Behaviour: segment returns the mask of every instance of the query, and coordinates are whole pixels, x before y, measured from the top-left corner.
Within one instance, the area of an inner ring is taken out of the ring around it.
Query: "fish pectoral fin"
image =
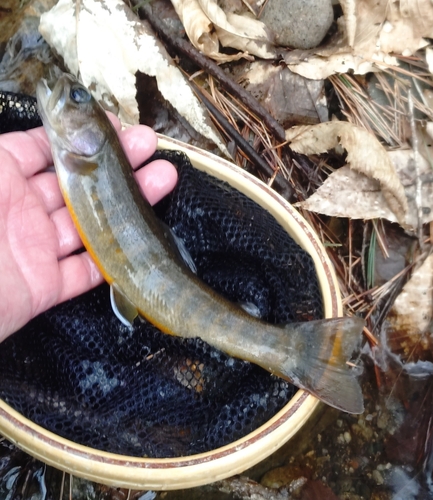
[[[132,303],[117,287],[118,286],[112,284],[110,287],[110,295],[111,305],[114,313],[121,322],[128,327],[132,327],[133,323],[135,319],[138,315],[138,310]]]
[[[68,152],[63,155],[64,164],[66,168],[72,172],[77,173],[81,175],[87,175],[94,171],[98,167],[98,163],[93,156],[91,157],[86,157],[70,152]]]
[[[193,260],[189,251],[186,247],[183,239],[176,235],[174,231],[168,226],[166,226],[166,233],[167,237],[176,253],[178,254],[181,261],[195,274],[197,274],[197,269],[194,260]]]
[[[255,303],[246,301],[241,301],[243,302],[239,302],[239,306],[246,312],[250,315],[256,318],[261,318],[261,312],[259,308]]]

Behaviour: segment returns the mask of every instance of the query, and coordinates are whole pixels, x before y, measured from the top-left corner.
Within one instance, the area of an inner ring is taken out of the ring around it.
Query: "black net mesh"
[[[265,422],[287,403],[296,389],[286,382],[249,363],[232,358],[212,348],[199,339],[182,339],[162,334],[150,324],[137,319],[132,330],[121,324],[111,311],[108,286],[104,285],[88,293],[54,308],[36,318],[0,345],[0,395],[10,405],[35,422],[66,438],[102,450],[135,456],[170,457],[199,453],[225,445],[245,435]],[[178,152],[159,152],[157,156],[167,158],[178,166],[179,182],[174,192],[155,207],[156,212],[184,241],[196,264],[199,276],[219,292],[234,301],[254,304],[264,320],[281,323],[322,318],[321,296],[312,260],[287,234],[271,216],[252,201],[226,184],[192,168],[186,157]]]
[[[17,131],[34,128],[42,125],[42,122],[39,116],[37,108],[36,100],[33,96],[28,96],[23,94],[8,92],[0,90],[0,134],[8,132]]]

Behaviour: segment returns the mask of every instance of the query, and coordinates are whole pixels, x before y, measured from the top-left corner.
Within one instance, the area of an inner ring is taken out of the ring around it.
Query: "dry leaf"
[[[77,23],[75,18],[76,10],[74,0],[60,0],[56,6],[41,17],[40,32],[51,46],[61,55],[70,71],[76,75],[79,71],[83,83],[91,89],[96,99],[104,102],[108,108],[116,112],[116,107],[121,121],[128,124],[138,123],[138,106],[136,100],[135,75],[137,71],[156,77],[160,92],[197,131],[214,142],[227,155],[226,149],[208,116],[207,112],[195,95],[180,71],[174,64],[162,45],[157,40],[149,26],[144,22],[139,22],[136,17],[121,0],[81,0],[81,8]]]
[[[324,82],[320,80],[310,80],[293,73],[287,68],[280,65],[276,65],[271,61],[255,61],[255,62],[236,65],[236,71],[234,78],[238,79],[238,74],[242,79],[243,85],[270,113],[282,126],[286,128],[295,124],[311,124],[329,121],[327,102],[324,92]]]
[[[189,39],[193,45],[207,56],[219,62],[226,62],[240,59],[246,55],[242,53],[231,55],[224,54],[219,51],[219,40],[217,35],[210,20],[205,14],[198,1],[199,0],[171,0],[172,3],[178,15],[181,20]]]
[[[306,78],[318,80],[325,79],[334,74],[343,74],[350,71],[354,74],[363,75],[368,73],[377,71],[383,64],[397,66],[397,61],[395,57],[388,56],[370,60],[366,60],[360,56],[354,55],[351,49],[347,48],[329,55],[324,55],[318,54],[312,48],[311,55],[294,51],[288,53],[284,56],[284,60],[291,71],[300,75]]]
[[[253,55],[264,58],[274,58],[276,54],[270,33],[262,22],[249,16],[240,15],[230,12],[225,13],[215,0],[172,0],[172,3],[181,19],[190,40],[193,44],[207,56],[220,62],[225,62],[238,59],[242,57],[249,58]],[[219,42],[222,46],[234,48],[241,51],[239,54],[229,55],[219,52]]]
[[[433,255],[430,255],[419,268],[415,270],[410,279],[405,285],[403,289],[394,302],[392,314],[391,319],[393,330],[400,331],[410,332],[417,335],[426,331],[432,318],[433,297],[432,293],[433,287]]]
[[[398,65],[397,59],[383,52],[378,51],[374,52],[367,58],[363,52],[359,53],[355,52],[348,42],[346,31],[346,18],[340,17],[337,21],[338,31],[326,44],[314,49],[304,50],[295,50],[284,54],[284,60],[290,70],[302,76],[312,79],[325,79],[334,74],[340,73],[345,73],[350,71],[356,74],[365,74],[371,72],[377,71],[383,66]]]
[[[431,0],[378,0],[341,0],[341,4],[346,17],[352,21],[347,24],[348,38],[356,53],[369,55],[378,51],[389,53],[393,52],[410,55],[429,43],[423,38],[433,38],[433,5]]]
[[[390,362],[418,378],[432,373],[433,365],[431,361],[431,355],[433,338],[430,331],[433,308],[432,299],[433,277],[433,255],[429,255],[424,261],[413,273],[410,279],[405,285],[396,299],[390,312],[386,317],[385,326],[380,332],[380,343],[375,349],[374,357],[384,371],[390,367]]]
[[[394,53],[408,56],[429,44],[424,38],[433,38],[433,2],[429,0],[340,0],[345,15],[337,20],[338,32],[326,45],[307,51],[293,51],[284,55],[284,59],[289,68],[294,72],[311,79],[324,79],[333,74],[352,71],[356,74],[365,74],[372,71],[376,71],[385,65],[398,66],[397,59],[390,55]]]
[[[394,222],[399,222],[396,216],[390,209],[380,188],[379,182],[351,170],[347,165],[332,173],[321,187],[310,198],[298,205],[308,210],[315,212],[337,217],[346,217],[354,219],[369,219],[384,218]],[[393,164],[404,187],[408,204],[408,210],[402,225],[407,230],[415,231],[418,225],[418,210],[415,200],[415,192],[416,188],[415,179],[415,173],[412,150],[396,150],[387,153]],[[430,163],[425,158],[421,157],[419,166],[422,180],[422,201],[423,223],[433,222],[433,175]]]
[[[426,60],[430,73],[433,73],[433,47],[431,46],[430,46],[426,48],[426,53],[425,51],[426,56]]]
[[[396,218],[389,208],[381,192],[379,183],[367,177],[352,170],[347,166],[343,166],[330,175],[320,188],[311,196],[306,201],[296,204],[307,210],[318,213],[335,217],[344,217],[354,219],[369,219],[384,218],[396,221]]]
[[[215,29],[221,44],[225,47],[230,47],[252,55],[266,59],[274,59],[276,56],[276,52],[274,46],[269,42],[246,38],[244,37],[239,37],[228,32],[220,28],[216,27]]]
[[[219,51],[219,44],[218,39],[213,31],[212,23],[204,13],[200,5],[197,0],[172,0],[171,2],[179,17],[191,42],[198,49],[208,55],[211,54],[217,54]]]
[[[431,355],[433,340],[431,332],[431,324],[433,308],[432,292],[433,286],[433,255],[429,255],[425,260],[413,273],[410,279],[404,286],[394,303],[392,309],[386,318],[386,327],[382,328],[380,336],[382,356],[383,361],[390,357],[405,370],[417,376],[425,376],[426,372],[432,373]]]
[[[399,222],[404,223],[407,207],[407,201],[403,186],[389,157],[387,152],[374,135],[348,122],[333,121],[311,126],[294,127],[286,131],[286,139],[291,142],[290,147],[295,151],[307,155],[323,153],[340,145],[347,151],[347,162],[352,169],[367,176],[379,182],[380,188],[389,206],[396,216]]]
[[[233,13],[226,13],[220,8],[215,0],[197,0],[207,17],[211,20],[215,27],[219,28],[230,34],[251,39],[263,41],[270,41],[270,36],[264,23],[251,17],[243,16]]]
[[[229,47],[263,58],[273,58],[277,55],[272,44],[272,36],[264,23],[247,15],[239,15],[232,12],[225,13],[219,6],[216,0],[198,0],[203,10],[212,22],[219,40],[223,47]]]

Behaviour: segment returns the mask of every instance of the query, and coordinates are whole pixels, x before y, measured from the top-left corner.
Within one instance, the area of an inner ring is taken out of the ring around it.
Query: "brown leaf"
[[[353,219],[362,219],[366,220],[370,219],[383,218],[389,219],[395,222],[396,218],[387,205],[382,193],[378,182],[367,177],[352,170],[347,166],[343,166],[328,177],[322,186],[311,196],[306,201],[299,203],[299,206],[310,211],[336,217],[345,217]]]
[[[374,135],[348,122],[333,121],[312,126],[306,126],[294,127],[286,132],[286,139],[291,142],[290,146],[295,151],[307,155],[323,153],[340,145],[347,151],[347,163],[354,170],[378,182],[381,190],[390,208],[396,216],[398,221],[403,225],[408,207],[404,188],[386,151]]]
[[[328,121],[328,111],[326,99],[324,95],[324,82],[320,80],[310,80],[293,73],[287,68],[269,61],[255,61],[255,62],[236,65],[236,75],[241,77],[244,86],[269,112],[284,128],[297,124],[311,124]]]
[[[340,0],[343,9],[344,15],[337,20],[338,32],[323,46],[306,51],[293,51],[285,54],[284,59],[289,68],[294,72],[308,78],[317,79],[324,79],[333,74],[352,71],[356,74],[364,74],[368,72],[379,70],[382,66],[398,66],[397,59],[389,54],[401,54],[408,56],[428,45],[427,39],[433,37],[433,3],[429,0],[405,0],[400,2],[393,0]]]
[[[339,73],[344,73],[351,71],[355,74],[365,74],[373,71],[377,71],[379,66],[384,63],[388,65],[397,65],[396,58],[383,53],[374,53],[368,58],[363,57],[362,54],[356,54],[353,49],[349,44],[347,38],[345,21],[344,17],[340,17],[337,21],[338,31],[325,45],[313,49],[305,50],[295,50],[288,52],[283,55],[285,62],[290,70],[302,76],[312,79],[325,79],[334,74]]]
[[[305,202],[299,203],[302,207],[308,210],[332,216],[356,219],[367,219],[384,218],[394,222],[399,222],[396,216],[390,209],[380,188],[379,182],[369,178],[352,170],[347,165],[332,173],[322,186],[309,198]],[[416,185],[415,180],[416,172],[413,165],[413,150],[397,150],[388,152],[389,156],[404,187],[408,204],[408,210],[402,225],[406,230],[415,231],[418,225],[418,208],[416,204]],[[429,161],[421,155],[420,162],[420,175],[423,182],[421,191],[422,197],[422,220],[424,224],[433,221],[433,175]]]
[[[225,62],[237,60],[243,57],[251,59],[251,54],[264,58],[275,58],[275,50],[273,46],[270,33],[262,22],[253,18],[224,11],[215,0],[172,0],[173,5],[183,24],[186,32],[192,44],[206,55],[219,62]],[[231,47],[242,51],[232,55],[219,52],[219,43],[226,47]]]
[[[106,107],[114,112],[118,112],[121,121],[128,124],[138,123],[139,118],[138,107],[135,97],[137,92],[135,74],[139,71],[150,76],[155,76],[161,93],[191,125],[197,131],[214,142],[224,153],[226,149],[208,115],[207,111],[195,95],[186,79],[174,63],[164,47],[158,40],[150,27],[145,21],[141,22],[121,0],[81,0],[77,23],[75,19],[76,7],[72,0],[65,0],[46,13],[41,18],[39,30],[47,41],[63,58],[70,71],[76,75],[79,71],[83,83],[92,89],[96,99],[105,103]]]
[[[171,0],[172,4],[181,20],[190,41],[195,47],[209,57],[217,61],[222,63],[240,59],[245,56],[244,52],[230,55],[219,52],[219,39],[212,23],[205,13],[197,0]]]
[[[404,286],[402,291],[395,300],[393,307],[392,314],[388,319],[391,323],[392,329],[398,332],[404,331],[409,332],[415,336],[415,343],[419,341],[419,334],[425,332],[429,325],[432,317],[433,305],[432,293],[433,287],[433,255],[430,255],[419,268],[415,270],[410,279]]]
[[[431,38],[433,34],[433,3],[429,0],[406,0],[402,1],[376,0],[345,0],[341,2],[344,13],[355,19],[355,23],[348,24],[348,34],[349,40],[353,40],[353,46],[356,53],[372,54],[378,50],[384,53],[400,53],[409,56],[429,43],[423,38]]]

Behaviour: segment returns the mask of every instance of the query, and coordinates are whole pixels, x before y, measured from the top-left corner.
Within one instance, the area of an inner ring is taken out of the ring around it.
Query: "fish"
[[[111,286],[116,303],[125,318],[143,317],[165,333],[186,338],[199,338],[231,356],[253,363],[307,391],[329,405],[349,413],[360,414],[364,408],[358,370],[350,368],[347,362],[360,343],[364,322],[361,318],[351,317],[326,319],[282,325],[273,325],[249,314],[241,307],[222,297],[199,279],[185,262],[171,232],[156,216],[152,208],[141,192],[115,130],[100,105],[86,88],[72,75],[64,74],[51,86],[44,79],[38,83],[36,92],[39,111],[50,142],[56,172],[65,203],[85,247],[99,268],[104,278]]]

